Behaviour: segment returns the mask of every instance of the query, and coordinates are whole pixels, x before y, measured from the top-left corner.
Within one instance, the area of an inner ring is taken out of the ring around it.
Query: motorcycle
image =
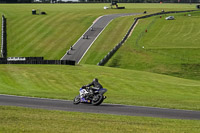
[[[100,105],[104,100],[105,98],[106,100],[106,96],[105,96],[101,93],[99,92],[104,91],[106,91],[106,89],[104,88],[99,89],[94,91],[91,87],[87,87],[83,86],[84,87],[80,88],[79,92],[80,94],[74,98],[73,103],[73,104],[86,103],[92,104],[95,105]]]

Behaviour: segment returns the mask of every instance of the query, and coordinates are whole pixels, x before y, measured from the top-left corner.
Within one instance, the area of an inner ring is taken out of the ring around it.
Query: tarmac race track
[[[48,99],[38,98],[24,97],[20,96],[2,95],[0,93],[0,105],[7,106],[18,106],[25,107],[42,109],[53,110],[69,111],[76,112],[81,112],[96,113],[107,114],[122,115],[135,116],[156,117],[164,118],[177,119],[187,119],[200,120],[200,111],[179,110],[173,109],[168,109],[158,108],[148,107],[132,106],[113,104],[102,104],[99,106],[95,106],[88,104],[81,104],[75,105],[71,102],[73,101],[61,100]]]
[[[66,54],[60,59],[63,60],[73,60],[77,62],[75,63],[79,63],[88,50],[92,45],[94,42],[102,32],[109,23],[115,18],[125,16],[129,16],[138,15],[142,13],[128,13],[126,14],[119,14],[105,15],[98,18],[88,29],[78,40],[73,46],[73,49],[68,51],[70,52],[68,54],[66,50]],[[85,38],[82,37],[84,36]]]

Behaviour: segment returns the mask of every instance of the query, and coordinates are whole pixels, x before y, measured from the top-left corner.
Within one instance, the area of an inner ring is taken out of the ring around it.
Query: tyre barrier
[[[7,64],[7,59],[5,58],[0,58],[0,64]]]
[[[8,59],[2,58],[0,58],[0,64],[48,64],[63,65],[75,65],[75,61],[69,60],[43,60],[43,57],[9,57]]]
[[[0,64],[48,64],[63,65],[75,65],[75,61],[71,60],[43,60],[43,57],[11,57],[7,58],[0,58]]]
[[[187,10],[185,11],[170,11],[166,12],[164,11],[156,13],[143,16],[135,18],[134,22],[133,23],[128,31],[120,43],[119,43],[105,56],[102,60],[101,59],[99,63],[96,64],[99,66],[104,66],[109,60],[117,51],[124,43],[127,39],[134,27],[139,19],[142,19],[154,16],[166,14],[177,13],[181,13],[188,12],[199,11],[197,10]],[[200,9],[200,5],[196,5],[199,7]]]
[[[75,65],[75,61],[67,60],[43,60],[39,61],[35,60],[36,61],[7,61],[7,63],[2,62],[2,64],[46,64],[61,65]]]

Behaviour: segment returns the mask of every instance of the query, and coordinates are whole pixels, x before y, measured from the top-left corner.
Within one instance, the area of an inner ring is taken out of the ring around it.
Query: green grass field
[[[153,72],[170,75],[186,78],[200,80],[200,66],[199,68],[200,60],[200,47],[199,43],[200,39],[199,40],[200,31],[198,30],[200,26],[199,22],[200,18],[199,11],[194,13],[189,13],[193,16],[189,17],[187,12],[185,17],[184,14],[170,14],[175,16],[176,20],[172,21],[167,21],[163,18],[167,17],[165,16],[160,20],[159,16],[142,20],[138,24],[132,35],[121,49],[114,56],[108,63],[107,66],[111,66],[129,69],[139,70]],[[145,33],[145,29],[149,30]]]
[[[100,67],[91,65],[75,66],[38,65],[0,65],[0,94],[7,94],[28,96],[37,97],[43,97],[61,99],[65,99],[72,100],[75,96],[79,94],[79,88],[83,85],[90,83],[94,77],[98,77],[101,83],[109,91],[105,94],[109,97],[104,102],[110,103],[127,104],[131,105],[150,106],[155,107],[174,108],[179,109],[200,110],[200,82],[196,81],[167,76],[151,73],[146,72],[122,69],[105,67]]]
[[[119,50],[114,56],[105,66],[117,67],[127,69],[132,69],[153,72],[170,75],[186,78],[200,80],[200,69],[199,65],[200,55],[200,47],[198,42],[200,41],[198,37],[200,33],[198,29],[200,26],[199,22],[200,18],[199,12],[194,12],[194,13],[183,13],[164,15],[160,19],[160,16],[152,17],[145,19],[139,20],[138,24],[134,30],[131,37],[127,41],[124,46],[119,49]],[[104,36],[108,34],[113,35],[111,34],[115,33],[115,29],[110,30],[107,28],[105,32],[100,36],[83,59],[81,63],[92,64],[96,64],[118,43],[110,40],[112,39]],[[165,17],[170,15],[175,16],[176,20],[170,21],[166,21]],[[111,23],[110,27],[119,24],[116,19],[115,21]],[[104,50],[99,50],[98,46],[104,47]],[[144,33],[147,28],[148,32]],[[117,40],[119,43],[121,38]],[[93,53],[97,54],[95,57]],[[187,15],[191,14],[191,16]]]
[[[10,107],[0,106],[0,132],[28,132],[33,133],[37,132],[48,133],[64,133],[68,132],[73,133],[80,133],[84,132],[91,133],[103,133],[101,132],[118,133],[130,132],[139,133],[147,133],[145,132],[152,133],[159,132],[166,133],[173,132],[178,133],[189,132],[196,133],[200,132],[200,121],[196,120],[185,120],[165,119],[142,117],[123,116],[107,115],[100,114],[78,113],[73,112],[53,111],[49,111],[45,110],[33,109],[14,107]]]
[[[158,18],[152,18],[140,21],[133,34],[127,41],[125,45],[118,51],[106,66],[102,67],[95,66],[99,60],[119,42],[125,34],[132,22],[134,17],[124,17],[113,20],[99,37],[82,60],[81,65],[71,66],[47,65],[0,65],[0,94],[3,94],[71,100],[79,93],[78,91],[81,86],[90,83],[94,77],[98,78],[104,87],[108,89],[106,103],[110,103],[167,108],[177,109],[200,110],[200,101],[199,60],[198,29],[199,14],[197,13],[189,17],[177,14],[175,15],[176,19],[173,24]],[[126,10],[103,10],[103,6],[110,5],[106,3],[104,4],[0,4],[0,15],[5,14],[7,19],[8,49],[8,56],[43,56],[47,59],[60,59],[74,42],[81,36],[97,17],[105,14],[143,12],[145,9],[149,13],[157,12],[163,9],[166,11],[173,10],[186,10],[195,9],[195,5],[185,4],[118,4],[121,6],[126,6]],[[86,132],[84,131],[93,132],[148,132],[152,133],[159,132],[199,132],[199,121],[164,119],[141,117],[120,116],[110,115],[53,111],[13,107],[0,106],[0,132]],[[39,9],[48,13],[46,15],[31,15],[31,9]],[[162,35],[172,38],[170,44]],[[148,27],[148,34],[143,34],[143,32]],[[184,45],[192,40],[191,46]],[[181,38],[176,36],[186,35]],[[188,25],[182,27],[182,23]],[[159,25],[164,22],[166,25]],[[141,49],[142,45],[146,49]],[[158,29],[162,26],[162,30]],[[139,37],[143,35],[143,39]],[[177,76],[182,78],[173,77]],[[188,26],[192,25],[192,28]]]
[[[195,9],[195,5],[183,4],[174,4],[172,7],[171,4],[120,4],[120,6],[124,6],[127,8],[124,10],[104,10],[103,7],[110,5],[107,3],[103,4],[0,4],[0,14],[5,14],[8,22],[7,28],[8,30],[8,56],[43,56],[47,59],[59,59],[65,54],[67,49],[69,49],[86,30],[92,23],[95,19],[102,15],[109,14],[120,13],[124,13],[143,12],[145,9],[148,12],[155,12],[163,10],[161,9],[170,10],[182,10]],[[31,15],[32,9],[41,9],[39,10],[47,12],[47,15]]]

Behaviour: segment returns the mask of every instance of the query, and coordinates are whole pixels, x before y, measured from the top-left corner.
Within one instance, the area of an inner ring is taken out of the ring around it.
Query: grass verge
[[[72,100],[78,93],[80,87],[89,83],[96,77],[99,78],[100,82],[109,91],[105,94],[109,97],[104,102],[111,103],[126,104],[131,105],[150,106],[155,107],[174,108],[179,109],[200,110],[200,83],[199,81],[183,79],[174,77],[139,71],[129,70],[115,68],[92,66],[88,65],[76,66],[67,66],[45,65],[0,65],[0,93],[3,94],[21,95],[26,96],[51,98]]]
[[[180,133],[185,132],[196,133],[200,132],[200,121],[196,120],[186,120],[166,119],[142,117],[124,116],[120,116],[101,114],[80,113],[72,112],[56,111],[52,111],[37,109],[31,109],[27,108],[15,107],[0,106],[0,132],[31,132],[29,133],[36,132],[40,132],[45,133],[43,132],[53,133],[58,132],[56,133],[68,132],[72,133],[83,132],[87,131],[89,133],[94,133],[106,132],[115,133],[128,132],[143,133],[149,132],[147,133],[164,132],[173,132]]]

